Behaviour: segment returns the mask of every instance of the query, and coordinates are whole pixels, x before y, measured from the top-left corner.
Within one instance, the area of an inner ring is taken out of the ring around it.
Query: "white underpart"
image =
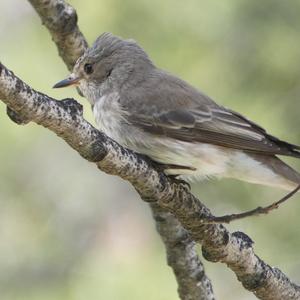
[[[191,143],[177,140],[165,137],[159,137],[143,131],[127,123],[123,117],[125,112],[121,110],[118,100],[119,97],[117,93],[112,93],[102,97],[94,104],[94,113],[97,124],[102,131],[122,145],[150,157],[154,160],[161,163],[189,167],[193,169],[172,169],[166,170],[166,174],[181,174],[181,177],[188,180],[199,180],[212,177],[224,178],[233,178],[249,182],[280,187],[286,189],[291,189],[291,182],[278,175],[270,168],[252,158],[252,157],[241,151],[204,143]]]

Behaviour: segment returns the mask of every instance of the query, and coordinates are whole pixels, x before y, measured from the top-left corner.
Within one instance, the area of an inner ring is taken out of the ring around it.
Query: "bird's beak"
[[[78,85],[81,78],[80,77],[76,77],[74,73],[71,73],[69,77],[61,81],[60,81],[53,86],[53,88],[60,88],[69,86],[74,85]]]

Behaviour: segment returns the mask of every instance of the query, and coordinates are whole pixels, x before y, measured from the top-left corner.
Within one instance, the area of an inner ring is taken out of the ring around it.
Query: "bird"
[[[300,174],[280,159],[278,155],[300,158],[300,147],[282,140],[270,134],[266,130],[237,112],[219,105],[207,95],[183,80],[156,66],[141,46],[131,39],[124,39],[109,33],[103,33],[96,40],[75,63],[72,73],[65,79],[55,84],[53,88],[59,88],[76,85],[91,104],[96,123],[99,129],[111,138],[123,146],[136,152],[147,156],[155,162],[165,167],[164,171],[166,175],[173,176],[185,181],[198,181],[208,178],[232,178],[248,182],[289,190],[295,189],[300,183]]]

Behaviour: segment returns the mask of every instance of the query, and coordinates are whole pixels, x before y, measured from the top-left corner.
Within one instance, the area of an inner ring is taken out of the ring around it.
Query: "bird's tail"
[[[278,187],[290,191],[296,188],[300,183],[300,173],[299,173],[277,157],[275,156],[270,156],[258,154],[250,154],[251,157],[260,162],[261,165],[266,167],[270,171],[265,177],[261,178],[257,183],[270,186]]]

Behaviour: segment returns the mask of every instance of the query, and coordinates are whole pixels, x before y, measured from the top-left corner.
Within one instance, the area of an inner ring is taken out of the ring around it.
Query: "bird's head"
[[[106,93],[116,91],[127,85],[130,86],[136,84],[145,77],[145,72],[154,68],[153,64],[143,49],[133,40],[124,40],[109,33],[105,33],[97,38],[92,47],[88,48],[85,52],[77,61],[69,77],[55,84],[53,88],[60,88],[73,85],[77,85],[88,100],[93,103],[100,97]]]

